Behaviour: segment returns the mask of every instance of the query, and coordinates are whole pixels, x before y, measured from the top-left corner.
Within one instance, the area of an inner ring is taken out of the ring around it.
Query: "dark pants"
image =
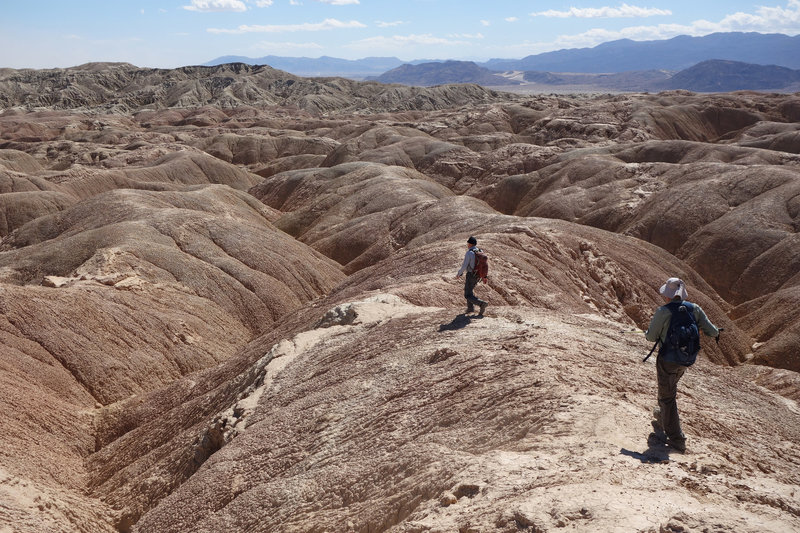
[[[669,439],[678,442],[685,442],[685,436],[681,429],[676,399],[678,382],[688,367],[664,360],[658,356],[657,361],[658,401],[660,409],[661,423],[664,431]]]
[[[481,300],[475,296],[473,291],[479,280],[478,276],[472,272],[468,272],[466,275],[465,286],[464,291],[464,295],[470,309],[472,309],[474,304],[481,305],[485,303],[483,300]]]

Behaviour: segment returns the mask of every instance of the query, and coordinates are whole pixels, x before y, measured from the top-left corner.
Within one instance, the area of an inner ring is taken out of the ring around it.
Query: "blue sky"
[[[324,55],[352,59],[374,56],[395,56],[402,60],[518,58],[557,49],[587,47],[622,38],[637,40],[664,39],[683,34],[698,36],[720,31],[754,31],[764,33],[800,34],[800,0],[764,0],[760,3],[734,0],[709,2],[676,0],[584,1],[511,0],[161,0],[0,0],[0,68],[47,68],[72,66],[92,61],[125,61],[139,66],[168,68],[203,63],[223,55],[258,57],[269,55],[317,57]]]

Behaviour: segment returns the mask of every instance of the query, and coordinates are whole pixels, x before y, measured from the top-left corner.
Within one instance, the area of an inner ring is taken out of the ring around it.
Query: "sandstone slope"
[[[798,215],[797,96],[747,93],[509,97],[471,86],[415,89],[330,79],[303,80],[263,67],[228,66],[161,71],[92,63],[66,71],[2,71],[0,124],[0,404],[7,440],[0,466],[0,522],[16,531],[558,531],[785,531],[800,529],[799,465],[791,446],[798,440],[800,307],[797,235]],[[679,400],[690,447],[688,455],[672,455],[650,425],[655,393],[653,361],[640,363],[649,347],[642,337],[664,279],[677,274],[688,282],[690,295],[724,331],[719,344],[706,338],[700,362],[681,382]],[[487,317],[464,316],[461,282],[454,278],[471,233],[492,256],[490,281],[477,290],[492,303]]]
[[[55,213],[38,217],[17,228],[4,240],[0,254],[0,310],[2,314],[3,382],[0,392],[6,435],[2,468],[3,520],[25,530],[98,531],[109,529],[116,520],[107,508],[86,495],[85,461],[97,451],[96,409],[168,385],[178,378],[218,364],[234,356],[253,337],[265,331],[281,317],[330,290],[343,278],[339,266],[293,240],[270,223],[277,215],[250,196],[226,185],[181,185],[191,174],[183,174],[165,190],[117,189],[91,196]]]
[[[798,411],[784,400],[738,375],[703,362],[686,378],[683,408],[693,450],[686,456],[672,456],[655,435],[649,436],[654,381],[652,365],[641,365],[642,341],[621,334],[619,324],[594,314],[578,314],[524,307],[497,307],[483,320],[465,318],[457,309],[411,305],[397,296],[371,291],[358,300],[318,313],[319,326],[274,343],[274,337],[253,342],[248,355],[263,354],[248,375],[260,372],[237,397],[224,384],[209,396],[233,400],[208,426],[194,426],[176,440],[189,447],[180,457],[196,457],[207,441],[219,448],[198,472],[138,521],[135,531],[217,531],[221,529],[258,531],[317,530],[365,531],[552,530],[567,526],[580,530],[658,531],[659,527],[695,528],[710,523],[726,531],[790,530],[797,527],[796,461],[790,449],[797,436]],[[101,456],[122,461],[131,449],[115,442]],[[139,474],[162,482],[165,464]],[[121,473],[99,487],[108,490],[126,479]],[[185,420],[178,406],[171,408],[169,420]],[[732,400],[727,392],[733,387],[740,393]]]

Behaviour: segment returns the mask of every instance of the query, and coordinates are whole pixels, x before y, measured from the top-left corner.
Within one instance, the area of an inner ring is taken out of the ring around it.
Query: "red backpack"
[[[478,248],[475,248],[472,250],[475,256],[475,264],[473,272],[478,276],[479,280],[483,280],[485,284],[488,274],[488,257],[485,252],[484,252]]]

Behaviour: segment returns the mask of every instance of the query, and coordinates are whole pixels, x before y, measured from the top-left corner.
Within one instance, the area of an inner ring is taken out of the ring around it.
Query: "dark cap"
[[[478,244],[477,243],[477,241],[475,237],[474,236],[470,236],[467,241],[467,243],[474,245]]]

